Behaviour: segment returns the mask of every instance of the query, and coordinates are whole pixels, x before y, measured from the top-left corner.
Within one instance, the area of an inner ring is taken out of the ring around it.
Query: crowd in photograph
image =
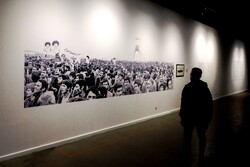
[[[150,61],[146,62],[138,61],[116,60],[116,58],[112,58],[111,60],[104,60],[90,57],[89,55],[83,56],[65,49],[62,53],[58,48],[59,43],[57,40],[52,42],[57,46],[54,53],[49,42],[45,43],[45,49],[51,48],[48,54],[45,50],[41,53],[36,52],[26,51],[24,55],[25,59],[24,64],[24,108],[54,104],[66,103],[96,99],[127,95],[139,94],[151,92],[162,91],[173,89],[173,80],[174,64],[165,62],[154,62]]]

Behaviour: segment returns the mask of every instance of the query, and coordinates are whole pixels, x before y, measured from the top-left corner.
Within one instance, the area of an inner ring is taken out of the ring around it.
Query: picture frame
[[[176,67],[176,77],[184,77],[185,67],[185,65],[183,64],[177,64]]]

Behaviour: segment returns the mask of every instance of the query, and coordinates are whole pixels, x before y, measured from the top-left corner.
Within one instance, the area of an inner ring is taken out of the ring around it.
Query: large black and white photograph
[[[142,54],[138,42],[135,46],[134,52],[135,60],[121,60],[114,57],[109,60],[94,57],[88,54],[84,55],[67,48],[61,48],[60,45],[61,41],[57,40],[52,41],[47,41],[40,45],[43,47],[42,52],[29,50],[25,50],[24,55],[24,108],[39,106],[64,103],[69,103],[97,99],[114,97],[118,96],[133,95],[153,92],[170,90],[173,89],[174,63],[154,61],[142,61],[139,59]]]
[[[25,42],[23,47],[24,61],[24,108],[47,105],[78,102],[80,101],[84,102],[95,99],[102,99],[120,96],[138,96],[142,97],[146,93],[173,90],[175,67],[173,58],[174,54],[164,50],[168,43],[165,39],[168,35],[162,35],[162,31],[167,29],[159,26],[152,17],[147,15],[147,8],[141,13],[137,13],[134,5],[128,6],[130,9],[124,8],[125,1],[117,1],[84,1],[84,5],[79,6],[76,12],[55,12],[55,15],[62,19],[57,20],[55,24],[47,25],[41,32],[41,27],[32,26],[34,34],[28,38],[28,42]],[[49,20],[54,23],[52,17],[48,16]],[[40,20],[47,21],[43,15]]]

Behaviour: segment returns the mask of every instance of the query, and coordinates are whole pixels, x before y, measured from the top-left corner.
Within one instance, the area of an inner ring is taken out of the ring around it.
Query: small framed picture
[[[185,65],[183,64],[177,64],[176,67],[176,77],[184,77],[185,67]]]

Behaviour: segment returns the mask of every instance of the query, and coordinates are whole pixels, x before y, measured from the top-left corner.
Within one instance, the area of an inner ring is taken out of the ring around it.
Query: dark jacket
[[[182,92],[181,103],[180,113],[179,113],[181,120],[181,124],[184,126],[190,124],[201,125],[208,126],[208,125],[212,118],[213,110],[213,101],[211,93],[206,82],[201,81],[203,80],[199,80],[195,82],[191,82],[186,85],[185,86]]]

